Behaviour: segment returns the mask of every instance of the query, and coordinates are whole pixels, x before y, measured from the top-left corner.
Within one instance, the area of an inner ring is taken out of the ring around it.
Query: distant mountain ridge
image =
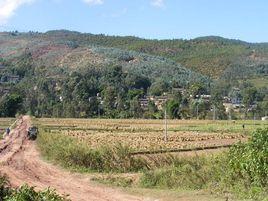
[[[217,36],[207,36],[189,40],[178,39],[166,40],[152,40],[129,36],[122,37],[120,36],[106,36],[102,34],[98,35],[88,34],[81,34],[78,32],[71,32],[62,30],[60,31],[55,31],[47,32],[48,35],[52,34],[53,35],[57,34],[59,36],[63,34],[67,37],[73,38],[75,36],[82,36],[88,43],[108,47],[115,47],[160,56],[171,59],[184,66],[192,70],[196,71],[213,78],[217,78],[224,74],[225,70],[238,64],[238,65],[247,66],[249,62],[258,65],[260,64],[268,64],[268,43],[251,43],[239,40],[225,38]]]
[[[80,34],[76,32],[56,31],[52,31],[44,34],[38,33],[4,33],[0,34],[0,56],[5,62],[7,66],[15,66],[18,73],[18,65],[24,73],[19,73],[24,76],[28,62],[35,68],[35,72],[45,72],[47,77],[58,78],[69,74],[75,71],[81,71],[88,68],[98,68],[105,69],[110,66],[118,65],[122,66],[124,71],[132,74],[143,75],[147,77],[152,81],[162,80],[166,82],[175,82],[182,86],[186,86],[190,83],[199,82],[208,85],[211,79],[199,73],[186,68],[170,59],[165,57],[135,51],[116,47],[111,47],[102,43],[97,43],[98,36],[89,34]]]
[[[70,61],[72,63],[77,57],[81,65],[87,65],[90,63],[97,64],[102,63],[105,58],[100,57],[90,50],[93,47],[118,48],[127,51],[133,51],[137,52],[169,59],[189,69],[213,78],[218,78],[225,74],[225,70],[229,72],[231,68],[238,66],[255,66],[268,64],[268,43],[250,43],[238,40],[224,38],[216,36],[211,36],[201,37],[190,40],[177,39],[171,40],[151,40],[130,36],[120,37],[122,36],[107,36],[102,34],[96,35],[64,30],[55,30],[44,33],[37,33],[33,32],[25,33],[8,32],[4,33],[0,33],[0,57],[7,58],[15,57],[28,49],[36,56],[41,56],[41,60],[47,64],[56,66],[60,65],[63,66]],[[55,57],[56,54],[63,54],[68,57],[61,58]],[[79,64],[74,62],[74,67]],[[78,50],[73,51],[74,48]]]

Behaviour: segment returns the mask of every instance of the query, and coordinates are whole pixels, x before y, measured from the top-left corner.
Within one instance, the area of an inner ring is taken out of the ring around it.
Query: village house
[[[158,110],[162,110],[164,105],[168,98],[167,94],[162,96],[146,96],[142,98],[139,99],[140,105],[144,110],[148,110],[148,106],[150,101],[153,102],[158,109]]]
[[[141,108],[144,110],[148,110],[149,100],[148,98],[140,98],[139,100]]]

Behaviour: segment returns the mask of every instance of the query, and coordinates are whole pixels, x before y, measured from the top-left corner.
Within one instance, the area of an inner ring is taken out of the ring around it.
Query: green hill
[[[168,58],[125,49],[120,49],[118,44],[113,47],[109,47],[113,42],[113,37],[98,36],[87,34],[82,34],[74,32],[62,31],[52,31],[44,34],[34,33],[4,33],[0,34],[0,58],[2,58],[8,66],[20,66],[26,54],[32,62],[32,65],[39,69],[42,68],[48,72],[47,76],[60,76],[62,71],[70,72],[93,66],[103,68],[113,65],[118,65],[122,66],[124,71],[129,73],[140,74],[148,77],[153,81],[160,79],[169,82],[175,81],[179,82],[180,85],[185,86],[189,83],[198,82],[206,83],[211,82],[209,78],[197,72],[194,72],[188,69]],[[111,39],[111,44],[109,45],[99,41],[98,37],[105,38],[109,41]],[[121,40],[124,41],[125,37]]]
[[[268,44],[254,44],[236,40],[231,40],[213,36],[197,38],[192,40],[148,40],[135,37],[125,37],[85,34],[63,30],[58,31],[50,31],[44,34],[36,33],[4,33],[0,34],[0,40],[1,44],[0,51],[0,57],[13,57],[21,53],[27,49],[33,53],[34,59],[39,58],[39,64],[62,66],[69,65],[75,68],[77,66],[84,66],[90,63],[96,64],[103,63],[103,57],[97,55],[92,51],[92,47],[103,47],[118,48],[122,50],[130,50],[135,52],[148,54],[166,58],[171,60],[187,68],[213,78],[217,78],[224,74],[227,69],[237,65],[244,66],[266,64],[268,63]]]
[[[114,47],[127,50],[131,50],[139,52],[163,57],[168,58],[190,69],[211,77],[216,78],[220,77],[226,69],[238,64],[239,65],[246,66],[250,63],[256,65],[268,63],[268,44],[264,43],[257,44],[249,43],[237,40],[232,40],[213,36],[197,38],[192,40],[182,40],[178,39],[172,40],[148,40],[130,36],[125,37],[85,34],[81,34],[76,32],[62,31],[52,31],[46,33],[46,37],[52,37],[57,40],[64,38],[73,41],[77,44],[81,45],[86,44],[108,47]]]
[[[98,113],[110,118],[148,117],[150,118],[161,117],[161,112],[151,104],[150,111],[143,110],[139,102],[140,98],[150,95],[163,95],[167,92],[170,94],[182,87],[188,92],[182,97],[175,97],[174,107],[179,107],[183,110],[185,118],[194,117],[195,113],[195,103],[191,99],[190,94],[207,93],[214,93],[215,99],[220,101],[222,96],[227,96],[235,88],[249,88],[253,92],[258,89],[258,93],[253,100],[263,101],[267,92],[268,68],[268,44],[253,44],[237,40],[231,40],[213,36],[199,38],[191,40],[148,40],[135,37],[125,37],[85,34],[62,30],[58,31],[50,31],[46,33],[36,33],[32,32],[26,33],[8,32],[0,33],[0,116],[14,116],[18,111],[33,114],[37,116],[78,117],[95,117]],[[210,105],[204,103],[204,116],[209,115]],[[224,114],[224,108],[219,108]],[[223,114],[221,118],[226,118]]]

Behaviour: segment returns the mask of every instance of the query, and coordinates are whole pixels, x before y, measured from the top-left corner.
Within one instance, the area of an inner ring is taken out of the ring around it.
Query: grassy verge
[[[213,158],[205,158],[199,157],[186,160],[176,161],[172,165],[145,172],[142,176],[140,182],[142,187],[148,188],[169,189],[189,189],[193,190],[206,189],[217,194],[226,194],[230,196],[234,195],[242,199],[263,200],[267,200],[268,196],[268,129],[265,129],[254,132],[251,140],[245,144],[239,144],[235,146],[226,154]]]
[[[120,187],[125,187],[123,188],[130,187],[136,187],[137,184],[133,178],[122,175],[123,176],[110,174],[109,175],[101,176],[94,176],[92,180],[102,184],[113,186]]]
[[[58,162],[65,167],[85,171],[108,172],[131,172],[140,171],[146,169],[146,161],[140,158],[136,158],[131,155],[131,150],[127,147],[119,144],[114,147],[109,147],[105,146],[98,149],[91,149],[86,143],[81,143],[76,139],[65,136],[61,134],[53,134],[47,133],[43,131],[39,136],[37,141],[41,152],[47,159]]]

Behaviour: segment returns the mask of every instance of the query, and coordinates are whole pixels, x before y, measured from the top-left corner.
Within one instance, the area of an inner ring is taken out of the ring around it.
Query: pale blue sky
[[[83,32],[94,33],[102,33],[112,35],[130,35],[148,38],[166,39],[179,38],[183,38],[187,39],[201,36],[214,35],[243,40],[251,42],[268,42],[268,0],[0,0],[0,31],[7,30],[29,31],[30,30],[43,32],[54,29],[65,29]],[[13,1],[13,5],[7,5]]]

